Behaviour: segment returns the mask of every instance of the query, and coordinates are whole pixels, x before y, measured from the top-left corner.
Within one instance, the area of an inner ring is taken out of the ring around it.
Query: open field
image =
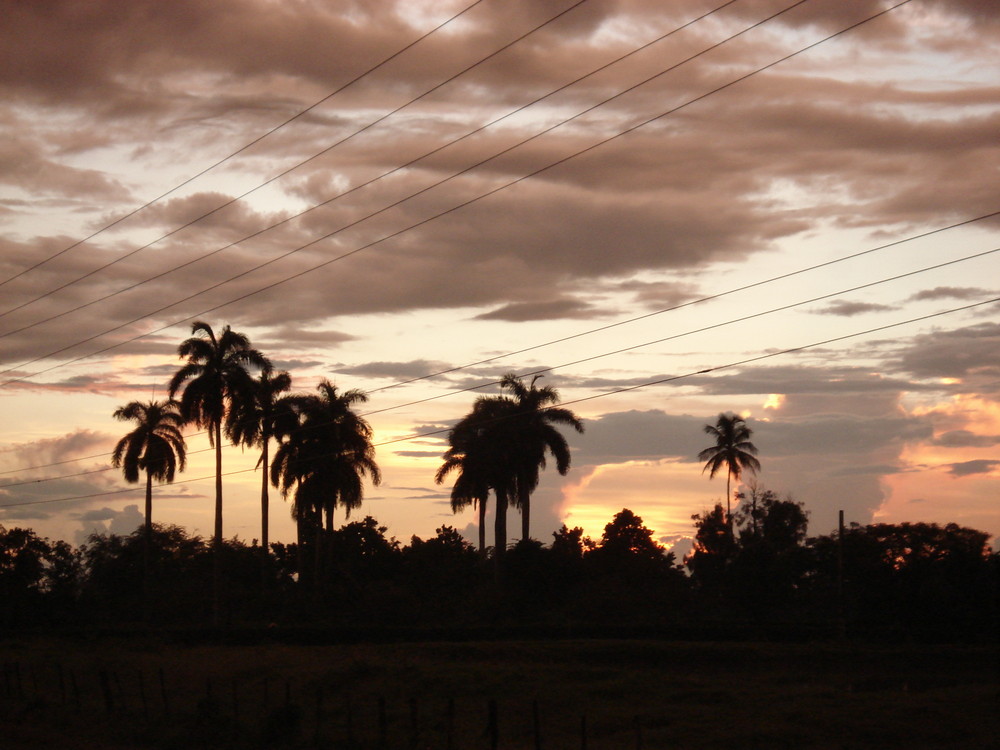
[[[0,641],[4,669],[0,692],[0,746],[7,748],[194,748],[319,747],[342,748],[453,748],[457,750],[542,748],[999,748],[997,649],[971,646],[881,646],[849,644],[699,643],[631,640],[521,641],[327,645],[178,645],[156,638],[26,638]]]

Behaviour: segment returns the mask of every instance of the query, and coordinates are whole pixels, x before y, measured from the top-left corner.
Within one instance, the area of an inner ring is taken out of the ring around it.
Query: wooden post
[[[77,711],[80,711],[81,705],[80,694],[78,684],[76,679],[75,672],[71,669],[69,673],[70,675],[70,683],[73,695],[74,705]]]
[[[532,700],[532,715],[533,721],[534,743],[535,750],[541,750],[542,746],[539,707],[537,699]]]
[[[320,742],[321,729],[323,721],[323,698],[324,698],[322,686],[317,686],[315,698],[315,721],[314,744],[318,746]]]
[[[355,740],[353,722],[353,711],[351,697],[348,695],[346,705],[346,728],[348,744],[351,748],[355,746]]]
[[[455,707],[454,702],[454,698],[449,698],[448,701],[446,711],[446,725],[445,729],[446,733],[446,750],[453,750],[454,722]]]
[[[110,715],[113,711],[113,698],[109,676],[107,671],[103,669],[99,669],[99,679],[105,703],[106,711]]]
[[[844,519],[844,511],[840,509],[839,513],[838,534],[837,557],[837,602],[838,634],[841,639],[846,638],[846,616],[843,585],[843,550],[845,530]]]
[[[498,737],[499,733],[498,724],[498,709],[496,699],[490,699],[488,707],[488,732],[490,740],[490,746],[491,750],[497,750],[498,746]]]
[[[164,717],[168,717],[170,712],[169,707],[168,696],[165,684],[165,676],[163,668],[161,666],[158,671],[161,696]]]
[[[239,722],[240,716],[240,702],[237,677],[233,676],[231,683],[231,688],[233,708],[234,731]]]
[[[416,697],[409,698],[410,718],[410,744],[411,748],[417,748],[419,740],[419,723],[418,702]]]
[[[112,673],[114,679],[114,683],[117,690],[119,708],[124,712],[128,711],[125,695],[119,673],[115,669]]]
[[[143,673],[140,668],[138,671],[138,685],[140,698],[144,719],[148,724],[149,718],[149,714],[144,681]]]
[[[387,722],[386,701],[384,696],[378,696],[378,748],[385,748],[387,745]]]

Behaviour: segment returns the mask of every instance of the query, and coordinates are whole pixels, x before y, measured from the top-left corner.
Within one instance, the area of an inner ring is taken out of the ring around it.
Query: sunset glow
[[[550,463],[533,500],[532,535],[546,543],[563,522],[597,539],[616,512],[630,507],[666,546],[688,543],[694,515],[725,501],[726,476],[708,477],[695,457],[708,443],[703,427],[723,411],[745,416],[763,468],[756,482],[805,504],[814,534],[831,532],[842,509],[850,522],[952,521],[1000,535],[1000,87],[1000,4],[988,3],[733,2],[519,3],[419,3],[384,0],[352,5],[260,2],[91,4],[8,3],[0,34],[0,108],[5,136],[0,161],[0,523],[78,542],[92,531],[134,529],[144,492],[109,467],[110,450],[123,433],[111,414],[125,402],[164,398],[193,319],[241,331],[306,393],[324,379],[371,394],[361,413],[371,423],[383,484],[366,488],[360,515],[373,515],[402,541],[450,523],[475,540],[475,512],[451,513],[449,484],[434,484],[449,429],[506,373],[541,374],[587,428],[568,437],[574,461],[566,478]],[[214,462],[205,434],[189,426],[188,467],[175,484],[155,487],[154,519],[211,534]],[[258,452],[225,448],[225,535],[252,540],[260,535]],[[271,539],[285,542],[295,534],[287,503],[273,490]]]

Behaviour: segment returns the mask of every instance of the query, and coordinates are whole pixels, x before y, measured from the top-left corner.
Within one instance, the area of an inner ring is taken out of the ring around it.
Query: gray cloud
[[[539,302],[532,302],[512,303],[476,316],[477,320],[498,320],[516,322],[536,320],[575,318],[587,319],[595,316],[596,310],[593,306],[579,300],[568,299]]]
[[[981,299],[992,293],[988,290],[976,287],[958,287],[940,286],[930,289],[923,290],[911,296],[909,300],[914,301],[937,300],[942,299],[975,300]]]
[[[972,460],[968,461],[954,463],[949,465],[949,472],[952,476],[958,478],[978,474],[984,474],[991,473],[995,468],[1000,467],[1000,460]]]
[[[874,303],[869,303],[856,301],[836,300],[824,307],[813,311],[817,314],[832,315],[842,317],[851,317],[862,314],[872,312],[882,312],[897,309],[892,306]]]
[[[967,430],[951,430],[935,437],[933,441],[934,445],[959,448],[962,447],[991,447],[1000,443],[1000,435],[981,435],[975,434]]]

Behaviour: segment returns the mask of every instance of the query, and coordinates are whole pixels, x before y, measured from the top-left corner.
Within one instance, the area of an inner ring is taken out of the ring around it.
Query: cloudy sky
[[[851,522],[951,521],[1000,534],[1000,8],[990,0],[805,0],[677,0],[459,0],[86,2],[1,0],[0,51],[0,522],[79,542],[92,530],[128,531],[140,522],[141,492],[108,468],[108,453],[128,427],[111,419],[116,406],[163,396],[193,319],[242,330],[306,392],[325,376],[342,388],[364,388],[385,483],[368,489],[364,508],[404,541],[450,522],[474,537],[473,514],[452,516],[447,488],[433,484],[448,428],[505,372],[538,373],[585,421],[567,478],[548,471],[533,504],[533,534],[544,540],[563,521],[597,537],[614,512],[629,506],[669,544],[691,536],[691,516],[724,499],[725,477],[709,480],[694,456],[708,444],[701,427],[725,410],[745,415],[764,465],[758,483],[804,502],[815,534],[831,532],[841,508]],[[191,428],[189,467],[177,484],[156,488],[154,520],[211,533],[212,467],[205,437]],[[226,536],[259,536],[256,454],[226,449]],[[271,537],[292,538],[288,506],[275,496]]]

